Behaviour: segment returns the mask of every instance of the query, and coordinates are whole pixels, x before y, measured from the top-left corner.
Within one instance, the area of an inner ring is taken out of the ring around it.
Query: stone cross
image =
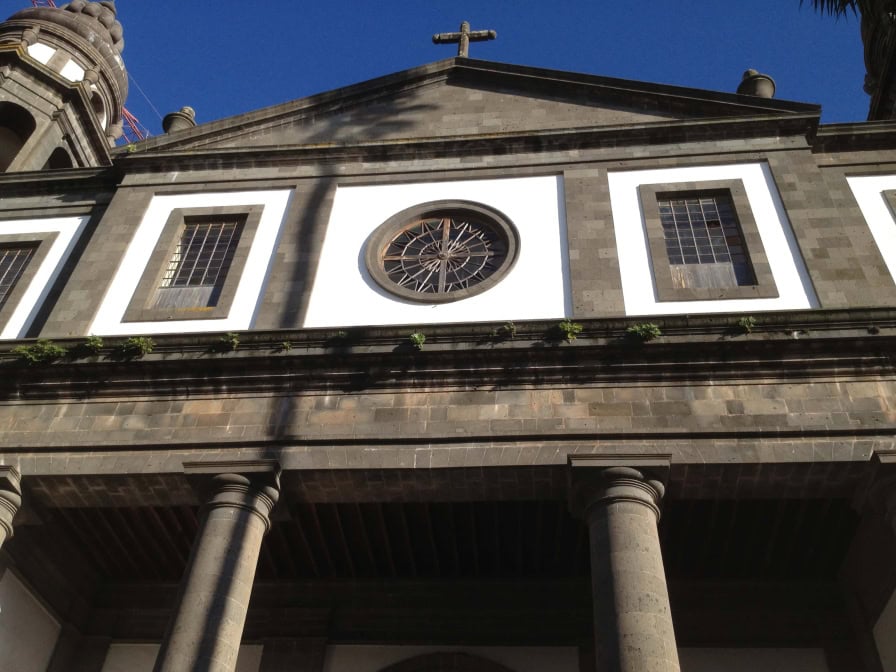
[[[467,58],[469,54],[469,42],[486,41],[496,39],[497,35],[495,30],[485,30],[471,31],[469,22],[463,21],[458,32],[434,34],[432,38],[434,44],[449,43],[458,43],[458,56]]]

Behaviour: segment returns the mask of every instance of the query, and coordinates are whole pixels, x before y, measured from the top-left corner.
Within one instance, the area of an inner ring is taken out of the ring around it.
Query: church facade
[[[0,25],[0,669],[20,672],[218,671],[263,672],[524,672],[765,670],[831,672],[896,670],[896,377],[896,125],[889,121],[821,126],[818,106],[773,99],[769,78],[749,71],[738,93],[714,92],[482,61],[461,56],[236,117],[197,125],[189,107],[166,117],[166,134],[116,148],[127,86],[114,3],[76,0],[62,8],[27,8]]]

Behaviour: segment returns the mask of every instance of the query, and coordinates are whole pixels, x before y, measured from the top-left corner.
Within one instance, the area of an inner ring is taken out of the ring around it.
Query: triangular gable
[[[139,149],[182,150],[320,146],[366,142],[493,135],[566,129],[611,127],[658,122],[819,112],[817,106],[736,95],[455,58],[340,89],[147,140]]]

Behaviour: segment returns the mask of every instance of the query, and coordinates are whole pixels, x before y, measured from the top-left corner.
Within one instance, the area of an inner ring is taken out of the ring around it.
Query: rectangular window
[[[186,220],[155,294],[154,308],[204,308],[213,307],[217,304],[242,233],[243,223],[242,218],[214,219],[191,219]]]
[[[678,198],[658,195],[657,202],[672,278],[673,286],[681,288],[722,288],[755,285],[756,281],[736,214],[729,193],[720,192],[712,194],[707,193]]]
[[[124,315],[123,322],[150,322],[164,320],[224,319],[228,316],[260,222],[263,206],[247,205],[234,207],[176,208],[171,210]]]
[[[36,243],[27,245],[14,245],[0,246],[0,310],[22,276],[28,264],[31,260],[38,246]]]
[[[759,298],[775,298],[778,294],[761,238],[743,184],[739,179],[663,184],[642,184],[638,188],[648,243],[656,298],[658,302]]]

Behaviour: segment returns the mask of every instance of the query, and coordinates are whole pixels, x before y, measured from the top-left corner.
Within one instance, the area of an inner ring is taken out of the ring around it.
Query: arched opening
[[[5,172],[9,167],[36,128],[36,123],[33,117],[23,108],[10,102],[0,102],[0,171]]]
[[[91,105],[104,131],[106,127],[107,118],[104,101],[98,91],[94,90],[90,98]]]
[[[464,653],[450,652],[452,653],[434,653],[417,656],[384,668],[381,672],[513,672],[509,668],[484,658]]]
[[[66,149],[62,147],[57,147],[50,156],[45,164],[44,169],[59,169],[72,168],[74,164],[70,155]]]

